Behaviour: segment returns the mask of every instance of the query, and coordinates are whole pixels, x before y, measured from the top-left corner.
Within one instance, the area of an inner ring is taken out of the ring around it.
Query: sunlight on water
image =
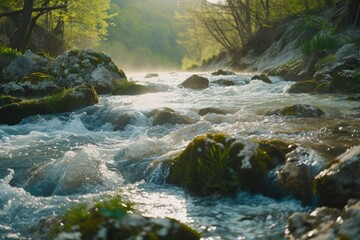
[[[74,113],[31,117],[14,126],[0,125],[0,236],[5,239],[31,238],[30,227],[37,224],[41,218],[56,215],[62,212],[75,202],[87,202],[120,192],[125,198],[134,202],[138,210],[146,216],[175,218],[191,226],[201,232],[203,239],[282,239],[287,217],[294,211],[306,211],[299,202],[291,199],[277,200],[259,195],[240,193],[236,196],[204,198],[194,197],[184,190],[163,183],[167,173],[164,162],[181,152],[195,136],[210,133],[221,132],[244,139],[279,139],[300,144],[303,150],[311,147],[309,152],[313,161],[324,162],[326,158],[332,158],[352,146],[360,144],[360,124],[355,109],[360,108],[360,102],[344,101],[341,96],[331,95],[286,94],[293,82],[285,82],[278,78],[272,78],[273,84],[269,84],[258,81],[250,81],[251,74],[228,76],[212,76],[208,73],[201,73],[210,80],[210,88],[200,91],[182,89],[177,86],[193,73],[159,73],[159,78],[145,79],[145,73],[129,73],[128,76],[141,83],[159,88],[163,92],[132,96],[101,96],[99,104],[82,109]],[[277,116],[266,116],[267,111],[298,103],[318,106],[326,112],[325,116],[317,118],[289,118]],[[148,112],[161,107],[168,107],[192,120],[190,124],[169,124],[155,126]],[[201,117],[198,113],[199,109],[213,107],[223,110],[225,114],[211,113]],[[227,87],[218,85],[214,82],[222,78],[233,81],[236,85]],[[123,115],[130,116],[131,121],[125,126],[115,129]]]

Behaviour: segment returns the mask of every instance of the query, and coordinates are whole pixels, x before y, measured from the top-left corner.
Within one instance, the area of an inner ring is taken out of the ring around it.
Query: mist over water
[[[166,160],[182,151],[195,136],[211,132],[223,132],[233,136],[248,139],[278,139],[297,143],[306,148],[311,148],[314,152],[315,157],[330,159],[350,147],[360,144],[359,102],[349,101],[338,95],[316,95],[302,94],[294,95],[285,93],[294,82],[285,82],[278,78],[272,78],[273,84],[268,84],[257,80],[250,81],[252,74],[239,74],[235,76],[212,76],[208,73],[199,73],[210,79],[210,88],[200,91],[178,88],[179,84],[193,73],[184,72],[160,72],[159,77],[145,78],[146,73],[127,73],[128,78],[146,85],[150,85],[162,90],[161,92],[135,96],[101,96],[99,104],[70,113],[31,117],[14,126],[0,125],[0,239],[34,238],[30,227],[36,225],[41,218],[60,214],[74,202],[91,201],[120,192],[126,198],[134,202],[138,210],[146,216],[175,218],[191,226],[202,233],[203,239],[279,239],[283,238],[287,218],[293,211],[308,211],[309,209],[293,199],[276,200],[268,197],[241,192],[235,196],[200,198],[190,195],[183,189],[165,184],[166,169],[162,163]],[[294,104],[308,104],[320,107],[327,114],[318,118],[287,118],[276,116],[265,116],[267,111]],[[169,107],[191,120],[191,124],[153,126],[148,113],[152,110],[161,107]],[[216,114],[199,115],[197,111],[207,107],[220,108],[228,113],[224,115]],[[130,124],[119,130],[114,130],[123,114],[131,116]],[[219,79],[233,80],[237,85],[226,87],[213,82]]]

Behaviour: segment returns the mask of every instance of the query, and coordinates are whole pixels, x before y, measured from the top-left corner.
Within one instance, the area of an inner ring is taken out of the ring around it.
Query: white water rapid
[[[292,212],[309,210],[294,199],[277,200],[259,195],[252,195],[242,192],[235,196],[199,198],[191,195],[181,188],[165,184],[166,169],[161,168],[161,162],[178,153],[197,135],[213,132],[222,132],[247,139],[277,139],[298,143],[304,147],[313,149],[316,154],[325,158],[335,157],[347,148],[360,144],[359,102],[344,100],[344,96],[332,95],[289,94],[285,93],[294,82],[285,82],[278,78],[271,78],[274,84],[268,84],[258,80],[250,81],[252,74],[240,74],[233,76],[212,76],[208,73],[199,73],[210,79],[210,87],[200,91],[178,88],[179,84],[193,73],[170,73],[162,72],[158,77],[146,79],[144,73],[127,74],[130,78],[143,84],[157,87],[162,92],[133,96],[101,96],[99,104],[79,110],[73,113],[31,117],[14,126],[0,125],[0,239],[37,239],[32,235],[31,227],[37,224],[41,218],[62,213],[73,203],[83,201],[90,201],[105,195],[118,193],[133,201],[140,212],[147,216],[175,218],[201,232],[203,239],[283,239],[287,218]],[[310,104],[320,108],[327,113],[319,118],[289,118],[277,116],[265,116],[267,111],[294,104]],[[147,114],[152,110],[161,107],[169,107],[189,119],[191,124],[152,126],[152,120]],[[131,117],[131,122],[120,130],[113,130],[119,117],[124,114]],[[218,108],[228,113],[224,115],[212,113],[204,116],[198,114],[199,109],[208,107]],[[213,82],[219,79],[227,79],[236,82],[235,86],[221,86]]]

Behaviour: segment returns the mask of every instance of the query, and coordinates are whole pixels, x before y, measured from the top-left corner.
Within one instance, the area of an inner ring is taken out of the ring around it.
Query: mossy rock
[[[236,193],[237,191],[242,190],[253,192],[259,192],[263,190],[265,185],[264,178],[268,171],[276,166],[276,162],[271,159],[267,153],[258,148],[258,144],[250,141],[232,138],[223,134],[206,134],[208,135],[199,136],[194,139],[181,154],[173,159],[167,182],[173,184],[181,186],[185,188],[195,195],[204,195],[219,194],[223,195]]]
[[[289,117],[301,117],[305,118],[314,117],[319,117],[325,114],[325,112],[319,108],[315,106],[309,105],[299,104],[298,104],[290,106],[286,106],[282,108],[274,110],[272,110],[266,113],[267,116],[276,115],[284,116]]]
[[[10,96],[8,96],[0,95],[0,107],[14,103],[18,103],[22,101],[22,99]]]
[[[29,116],[41,114],[52,114],[65,112],[69,112],[79,108],[91,105],[98,103],[98,96],[94,88],[90,84],[86,84],[74,88],[65,90],[61,93],[40,99],[29,100],[25,100],[17,103],[13,103],[0,108],[0,115],[2,116],[0,119],[0,124],[17,124],[21,122],[21,120]]]
[[[297,82],[291,86],[288,92],[291,93],[316,93],[318,89],[320,83],[314,80],[305,80],[307,81],[303,81]]]
[[[275,139],[271,139],[273,140],[255,140],[255,142],[259,144],[259,149],[264,152],[271,157],[272,160],[278,162],[276,163],[283,164],[285,161],[285,155],[297,148],[297,145],[293,143],[290,143]]]
[[[131,239],[166,240],[181,240],[185,239],[190,240],[199,240],[200,236],[198,232],[183,224],[176,220],[168,218],[155,218],[145,217],[137,213],[132,203],[122,201],[119,195],[108,199],[104,199],[95,203],[90,205],[84,204],[76,204],[59,217],[51,218],[42,221],[34,232],[43,239],[68,239],[64,236],[71,236],[79,234],[82,239],[93,239],[97,236],[103,236],[98,239],[112,239],[116,240]]]
[[[51,76],[47,74],[39,72],[36,72],[24,77],[19,81],[22,82],[30,82],[32,84],[38,84],[42,82],[47,80],[50,81],[54,81],[54,77]]]
[[[251,78],[251,80],[260,80],[266,83],[267,83],[271,84],[272,82],[269,77],[265,74],[259,74],[261,75],[256,75]]]
[[[112,94],[115,95],[138,95],[150,93],[158,92],[156,89],[142,85],[138,84],[134,82],[128,81],[123,81],[116,85],[115,89]]]

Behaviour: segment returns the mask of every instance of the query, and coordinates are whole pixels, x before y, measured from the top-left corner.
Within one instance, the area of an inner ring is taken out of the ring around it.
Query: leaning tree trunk
[[[358,0],[348,0],[346,1],[345,10],[345,23],[349,25],[358,26],[360,26],[360,1]]]
[[[16,31],[11,42],[10,47],[15,48],[22,51],[26,49],[23,48],[29,44],[24,41],[26,40],[29,29],[29,24],[30,26],[31,20],[32,11],[34,4],[34,0],[28,0],[24,1],[24,6],[20,22],[19,23]]]

